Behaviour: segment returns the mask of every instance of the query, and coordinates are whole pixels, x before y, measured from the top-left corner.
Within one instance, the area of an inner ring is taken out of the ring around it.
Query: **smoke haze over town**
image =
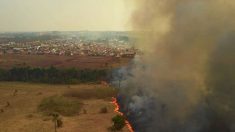
[[[32,132],[36,127],[38,131],[79,132],[99,132],[110,131],[137,132],[235,132],[235,2],[231,0],[42,0],[38,1],[32,0],[0,0],[0,119],[0,131],[13,131]]]

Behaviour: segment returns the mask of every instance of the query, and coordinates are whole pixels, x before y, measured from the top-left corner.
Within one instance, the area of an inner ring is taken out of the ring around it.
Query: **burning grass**
[[[114,111],[119,114],[112,119],[112,120],[114,124],[113,125],[111,128],[111,130],[116,130],[114,129],[119,130],[121,130],[116,128],[117,127],[119,128],[122,124],[123,119],[124,121],[124,126],[125,124],[130,132],[134,132],[134,130],[129,121],[126,119],[125,118],[123,113],[119,111],[120,109],[120,107],[118,103],[116,98],[112,97],[113,101],[112,102],[115,106],[115,107]],[[118,126],[115,126],[116,125]]]
[[[38,109],[40,111],[47,115],[51,115],[49,114],[57,112],[60,114],[66,116],[72,116],[78,114],[81,109],[82,105],[81,101],[80,101],[76,99],[68,98],[61,96],[53,96],[43,99],[41,103],[39,104]]]

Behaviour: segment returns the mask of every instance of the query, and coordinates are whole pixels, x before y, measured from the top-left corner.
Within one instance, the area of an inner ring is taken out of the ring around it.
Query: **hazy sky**
[[[13,31],[65,31],[88,30],[129,30],[128,25],[130,14],[133,9],[131,5],[125,2],[129,0],[0,0],[0,32]]]

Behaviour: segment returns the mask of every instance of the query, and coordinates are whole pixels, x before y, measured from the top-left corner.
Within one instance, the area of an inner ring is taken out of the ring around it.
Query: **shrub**
[[[63,126],[63,122],[61,118],[57,120],[57,127],[60,128]]]
[[[100,109],[100,113],[107,113],[108,111],[107,107],[103,107]]]
[[[34,115],[33,114],[30,114],[26,115],[26,118],[30,118],[29,119],[34,117]]]
[[[118,131],[122,129],[125,125],[125,120],[124,116],[120,115],[116,115],[116,116],[112,118],[113,126],[112,125],[111,130],[116,131],[114,130],[118,130]]]
[[[85,109],[83,109],[83,114],[87,114],[87,110]]]
[[[68,98],[61,96],[53,96],[43,99],[38,107],[39,111],[43,112],[45,114],[49,115],[56,112],[62,115],[67,116],[72,116],[78,113],[79,113],[80,110],[82,106],[82,104],[79,100],[75,99]]]

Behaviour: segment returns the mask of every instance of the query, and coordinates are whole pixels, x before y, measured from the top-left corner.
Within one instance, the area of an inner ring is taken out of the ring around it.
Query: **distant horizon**
[[[135,30],[76,30],[72,31],[74,30],[68,31],[70,30],[65,31],[67,30],[64,31],[60,30],[62,31],[53,30],[50,30],[46,31],[8,31],[4,32],[0,31],[0,33],[40,33],[55,32],[132,32]]]
[[[23,31],[0,31],[0,33],[26,33],[35,32],[33,33],[40,32],[131,32],[136,30],[39,30],[25,31],[21,30]]]
[[[131,29],[130,18],[134,8],[134,5],[130,1],[120,0],[116,0],[112,1],[108,0],[85,0],[87,1],[79,0],[69,0],[71,1],[63,0],[44,0],[38,1],[26,0],[22,2],[18,0],[0,0],[0,19],[1,17],[0,26],[0,32],[37,32],[60,31],[109,31],[128,31]]]

